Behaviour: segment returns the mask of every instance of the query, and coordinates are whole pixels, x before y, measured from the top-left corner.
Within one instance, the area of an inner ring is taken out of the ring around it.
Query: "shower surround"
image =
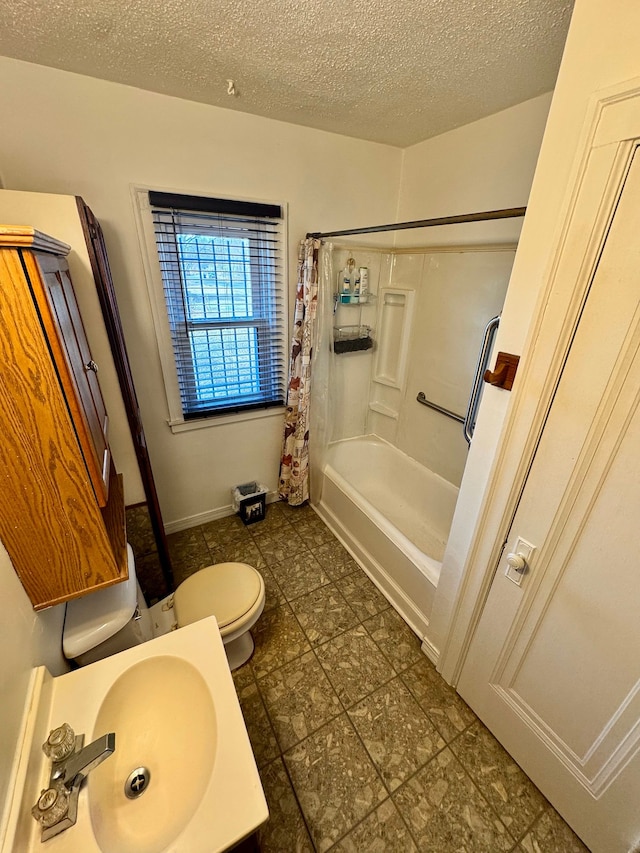
[[[501,311],[515,252],[514,246],[469,246],[404,250],[384,250],[354,246],[327,246],[321,259],[322,285],[318,375],[314,377],[316,440],[312,439],[312,461],[316,484],[312,492],[312,505],[421,639],[424,651],[435,661],[438,651],[429,640],[429,617],[441,572],[446,564],[447,544],[468,449],[460,423],[415,401],[419,392],[441,407],[464,416],[486,322]],[[337,274],[351,253],[359,266],[368,266],[372,298],[364,305],[333,305]],[[329,351],[330,328],[360,324],[369,325],[375,343],[373,350],[340,354]]]

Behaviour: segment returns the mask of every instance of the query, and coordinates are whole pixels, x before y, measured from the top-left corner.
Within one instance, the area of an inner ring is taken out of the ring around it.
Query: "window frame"
[[[285,409],[284,405],[261,406],[259,402],[254,409],[249,402],[243,411],[212,411],[202,415],[184,414],[169,318],[149,199],[149,191],[256,203],[266,203],[261,199],[224,195],[214,192],[195,192],[164,187],[131,185],[131,190],[146,282],[161,366],[167,406],[167,422],[174,433],[267,417],[281,417]],[[289,322],[290,309],[287,284],[288,278],[288,258],[287,243],[288,229],[287,204],[280,201],[265,202],[279,205],[282,211],[281,246],[282,278],[278,286],[283,312],[281,336],[283,364],[288,362]],[[239,322],[241,327],[255,327],[260,325],[260,321]],[[239,403],[237,408],[242,409],[245,404]],[[205,321],[205,324],[215,323],[219,321]],[[229,327],[229,322],[219,324]]]

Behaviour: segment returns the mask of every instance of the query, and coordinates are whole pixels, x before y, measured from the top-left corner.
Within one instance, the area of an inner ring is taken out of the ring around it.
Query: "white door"
[[[640,848],[640,546],[640,459],[640,153],[635,153],[549,413],[482,615],[463,668],[457,689],[591,849],[597,853],[626,853]],[[514,552],[518,536],[536,546],[525,574],[510,570],[518,585],[506,576],[508,552]]]

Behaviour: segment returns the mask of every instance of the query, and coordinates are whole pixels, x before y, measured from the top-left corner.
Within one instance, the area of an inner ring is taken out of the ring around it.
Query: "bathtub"
[[[325,466],[321,500],[314,508],[422,640],[425,636],[458,494],[458,488],[423,466],[384,440],[371,435],[335,442],[329,447]]]

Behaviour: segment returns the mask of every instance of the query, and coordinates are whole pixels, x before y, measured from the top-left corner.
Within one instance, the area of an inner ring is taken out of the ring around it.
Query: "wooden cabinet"
[[[110,456],[108,442],[108,420],[97,377],[98,366],[92,359],[74,293],[67,262],[63,256],[36,252],[24,252],[22,256],[32,292],[45,330],[52,355],[67,400],[98,504],[105,507],[108,499]]]
[[[32,229],[0,225],[0,481],[0,537],[35,608],[40,609],[127,578],[126,543],[122,483],[111,462],[107,435],[108,419],[72,287],[65,256],[70,247]]]

